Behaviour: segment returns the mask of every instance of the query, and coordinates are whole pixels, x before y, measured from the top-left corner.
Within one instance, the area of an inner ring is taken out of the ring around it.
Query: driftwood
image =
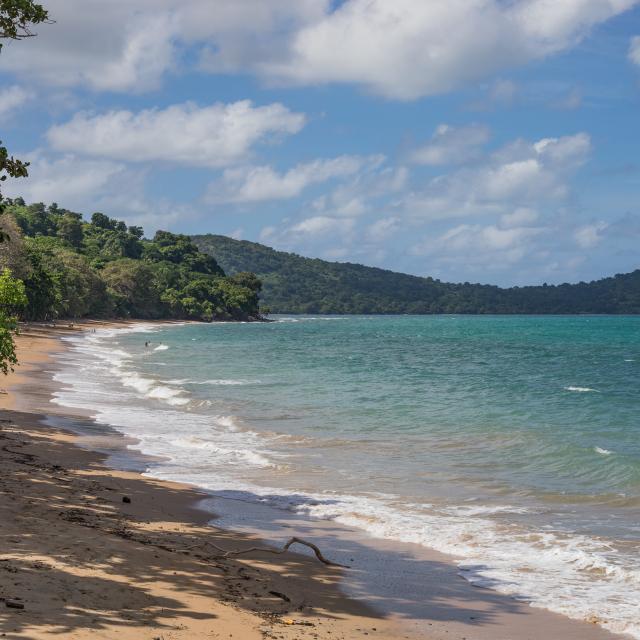
[[[312,549],[317,559],[324,564],[330,566],[335,566],[345,568],[350,568],[349,566],[334,562],[327,559],[316,545],[303,539],[296,537],[291,537],[284,545],[282,549],[274,549],[262,547],[253,547],[241,550],[225,550],[210,542],[206,542],[207,545],[212,547],[221,552],[223,558],[229,558],[254,552],[269,553],[278,555],[286,553],[293,544],[300,544]]]

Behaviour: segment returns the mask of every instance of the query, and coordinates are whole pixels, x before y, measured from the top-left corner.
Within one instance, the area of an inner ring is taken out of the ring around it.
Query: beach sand
[[[420,603],[413,592],[398,600],[415,606],[374,608],[375,592],[358,600],[346,597],[339,586],[344,573],[354,570],[325,566],[307,555],[258,553],[227,559],[218,549],[238,550],[265,545],[256,537],[210,526],[211,514],[196,508],[205,495],[188,486],[154,480],[135,472],[112,470],[105,464],[105,455],[77,445],[81,440],[69,430],[45,426],[43,413],[59,413],[55,423],[65,425],[59,409],[49,404],[56,353],[64,348],[60,335],[97,326],[91,324],[80,327],[26,327],[19,339],[20,368],[0,383],[0,538],[0,636],[8,638],[90,638],[167,640],[217,638],[347,639],[364,637],[486,640],[529,639],[605,640],[617,637],[594,624],[579,622],[522,604],[485,589],[474,588],[457,576],[451,559],[427,551],[422,557]],[[401,545],[380,542],[378,549],[398,552]]]

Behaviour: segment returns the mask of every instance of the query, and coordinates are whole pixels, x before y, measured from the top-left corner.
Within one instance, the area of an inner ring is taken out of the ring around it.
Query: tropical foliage
[[[17,362],[13,337],[17,330],[17,318],[15,314],[19,313],[26,303],[26,298],[24,285],[20,280],[12,278],[8,269],[4,269],[0,274],[0,372],[7,374]]]
[[[207,321],[225,319],[255,319],[259,317],[258,300],[261,283],[252,273],[227,277],[214,258],[199,251],[187,236],[158,231],[152,240],[145,239],[141,228],[127,225],[100,213],[94,213],[87,223],[80,214],[58,207],[55,203],[47,207],[41,203],[27,205],[19,198],[5,201],[5,212],[0,217],[0,228],[9,240],[0,245],[0,269],[5,268],[24,286],[25,304],[15,312],[24,320],[46,320],[58,318],[111,317],[154,319],[190,319]]]
[[[245,271],[254,271],[263,283],[262,303],[275,313],[394,314],[433,314],[437,313],[506,314],[640,313],[640,270],[588,283],[501,288],[496,286],[466,283],[452,284],[428,277],[423,278],[350,263],[338,263],[306,258],[294,254],[276,251],[263,245],[216,235],[193,236],[193,241],[202,251],[213,254],[228,274]]]

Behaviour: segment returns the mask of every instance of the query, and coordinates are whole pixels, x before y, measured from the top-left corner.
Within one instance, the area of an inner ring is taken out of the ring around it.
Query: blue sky
[[[188,233],[222,233],[314,257],[356,262],[449,280],[509,284],[589,280],[639,268],[640,222],[640,0],[204,0],[53,0],[45,3],[56,23],[39,26],[37,38],[5,45],[0,56],[0,125],[6,145],[32,162],[30,178],[5,184],[6,194],[63,206],[89,214],[97,210],[144,227],[149,235],[159,228]]]

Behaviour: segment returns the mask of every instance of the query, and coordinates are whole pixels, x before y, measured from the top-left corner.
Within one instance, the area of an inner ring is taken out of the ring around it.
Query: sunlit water
[[[461,573],[471,581],[576,618],[599,620],[610,629],[640,635],[640,317],[346,317],[281,317],[269,324],[196,324],[99,331],[72,340],[57,378],[64,384],[55,402],[92,411],[98,420],[138,439],[141,451],[163,457],[148,470],[153,476],[190,482],[212,491],[357,527],[374,536],[422,544],[457,556]]]

